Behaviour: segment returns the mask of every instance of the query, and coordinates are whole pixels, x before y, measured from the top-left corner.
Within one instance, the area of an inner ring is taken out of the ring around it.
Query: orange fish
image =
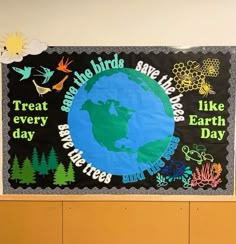
[[[214,163],[212,166],[212,169],[214,173],[219,173],[219,175],[222,171],[222,167],[220,163],[216,164],[218,163]]]

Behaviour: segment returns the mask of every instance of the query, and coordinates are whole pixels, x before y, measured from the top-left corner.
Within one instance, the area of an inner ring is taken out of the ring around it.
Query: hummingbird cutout
[[[44,71],[36,70],[41,74],[37,74],[33,76],[41,76],[45,78],[43,82],[42,83],[42,84],[46,84],[50,79],[54,73],[54,71],[52,71],[49,69],[45,67],[41,66],[40,66],[43,70]]]
[[[19,68],[15,67],[12,67],[13,70],[22,75],[22,78],[19,80],[21,81],[29,78],[31,74],[32,68],[34,67],[30,67],[24,66],[24,69]]]

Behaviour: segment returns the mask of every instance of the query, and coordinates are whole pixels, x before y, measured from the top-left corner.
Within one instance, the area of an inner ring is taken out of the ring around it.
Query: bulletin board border
[[[195,190],[191,189],[172,189],[174,188],[165,189],[161,188],[157,190],[153,188],[147,189],[143,188],[137,189],[133,187],[129,189],[125,188],[118,189],[114,187],[110,189],[104,187],[100,189],[95,187],[91,189],[86,187],[82,189],[72,189],[68,188],[62,189],[58,187],[52,189],[48,187],[44,189],[38,187],[34,189],[30,188],[24,189],[21,187],[13,189],[8,181],[10,166],[8,162],[10,158],[8,152],[10,148],[8,142],[11,139],[8,133],[10,129],[8,123],[9,123],[9,119],[8,115],[9,111],[8,103],[10,102],[8,95],[9,90],[7,85],[8,81],[8,70],[7,65],[2,65],[2,108],[3,154],[3,194],[19,194],[56,195],[67,195],[76,195],[75,197],[82,194],[84,199],[88,198],[93,198],[93,195],[98,195],[105,194],[105,199],[111,197],[111,199],[116,199],[116,196],[111,195],[119,195],[118,199],[123,196],[128,199],[133,195],[140,195],[136,197],[139,199],[143,195],[145,196],[150,195],[151,197],[157,195],[170,195],[172,196],[164,196],[171,199],[175,195],[234,195],[234,176],[235,172],[234,167],[234,163],[228,163],[227,168],[227,181],[228,179],[227,189],[215,189],[217,190],[209,189],[206,190],[200,189]],[[182,52],[187,53],[191,52],[195,54],[200,52],[206,54],[210,52],[214,54],[219,52],[231,54],[230,62],[231,66],[230,73],[231,76],[229,81],[230,85],[229,94],[230,92],[230,97],[228,101],[230,105],[229,107],[228,130],[229,134],[227,139],[229,143],[227,149],[228,153],[227,158],[227,162],[234,162],[234,158],[235,140],[234,136],[235,118],[235,94],[236,72],[236,47],[227,46],[223,47],[216,46],[208,47],[193,47],[187,48],[146,46],[146,47],[141,46],[129,47],[118,46],[102,47],[103,46],[95,47],[90,47],[86,46],[80,47],[61,47],[49,47],[47,53],[51,53],[56,52],[60,54],[64,52],[69,53],[74,53],[72,52],[80,53],[84,52],[89,53],[95,52],[99,53],[103,52],[108,53],[115,52],[119,53],[120,52],[130,53],[130,52],[147,54],[151,52],[157,54],[161,52],[167,54],[171,52],[176,53]]]

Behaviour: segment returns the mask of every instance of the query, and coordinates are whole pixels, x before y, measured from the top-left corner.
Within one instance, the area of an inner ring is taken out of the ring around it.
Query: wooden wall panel
[[[188,238],[189,202],[63,202],[63,226],[64,232],[63,234],[64,240],[63,244],[75,244],[79,243],[88,244],[96,243],[108,244],[133,243],[137,244],[150,243],[183,244],[188,244]]]
[[[191,202],[190,205],[190,244],[212,244],[210,243],[219,244],[223,243],[228,244],[235,244],[236,242],[235,222],[236,216],[236,202]]]
[[[62,244],[62,202],[33,202],[11,201],[0,201],[0,243],[7,244]]]

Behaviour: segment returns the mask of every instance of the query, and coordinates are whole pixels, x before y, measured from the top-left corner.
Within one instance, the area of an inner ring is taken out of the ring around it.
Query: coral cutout
[[[202,71],[205,76],[213,77],[217,77],[219,73],[219,69],[220,61],[217,59],[211,59],[209,58],[203,61]]]
[[[210,163],[205,163],[207,164],[202,165],[201,169],[197,167],[195,171],[192,176],[193,176],[191,183],[191,184],[194,188],[195,186],[202,187],[209,185],[213,188],[217,187],[218,184],[222,182],[223,181],[219,178],[222,171],[222,169],[221,164],[214,163],[212,166]]]

